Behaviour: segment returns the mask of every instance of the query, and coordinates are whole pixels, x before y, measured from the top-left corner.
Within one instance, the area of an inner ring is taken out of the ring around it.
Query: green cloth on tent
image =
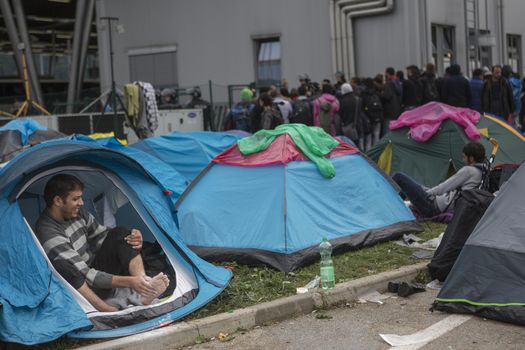
[[[315,163],[322,176],[326,178],[333,178],[335,175],[335,168],[330,160],[325,157],[340,143],[321,128],[317,127],[309,127],[304,124],[284,124],[280,125],[273,130],[261,130],[249,137],[243,138],[237,141],[240,152],[244,155],[248,155],[265,150],[273,141],[278,136],[286,133],[291,137],[295,144],[302,152],[305,156]]]

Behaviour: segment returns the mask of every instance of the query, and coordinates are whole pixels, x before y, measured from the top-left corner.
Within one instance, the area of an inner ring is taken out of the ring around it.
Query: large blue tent
[[[39,144],[19,155],[0,169],[0,263],[3,267],[0,271],[0,340],[28,344],[47,342],[66,334],[82,338],[93,338],[122,336],[152,329],[171,322],[184,316],[209,302],[225,288],[231,277],[231,271],[208,264],[197,256],[182,243],[175,221],[174,203],[186,185],[186,181],[168,166],[138,150],[131,156],[105,147],[93,141],[59,139]],[[145,241],[159,243],[168,261],[176,271],[177,286],[172,294],[160,303],[148,307],[138,306],[111,313],[98,312],[54,270],[33,232],[35,221],[43,207],[42,190],[48,179],[56,173],[69,173],[79,177],[85,184],[84,197],[85,207],[105,223],[110,218],[118,224],[141,229]],[[101,205],[106,208],[99,212]]]
[[[284,271],[290,271],[318,257],[318,245],[325,235],[337,250],[353,249],[400,236],[404,233],[417,231],[421,229],[413,216],[387,178],[377,170],[353,147],[341,142],[328,156],[336,170],[336,176],[330,179],[322,177],[314,163],[306,158],[287,133],[277,137],[265,151],[249,155],[240,154],[237,144],[217,156],[189,186],[177,203],[180,233],[185,243],[202,257],[208,260],[225,261],[235,260],[246,263],[264,263]]]
[[[139,149],[163,161],[171,166],[191,182],[209,163],[216,155],[222,152],[232,145],[239,139],[250,134],[241,131],[235,132],[174,132],[167,135],[145,139],[130,145],[130,148]]]

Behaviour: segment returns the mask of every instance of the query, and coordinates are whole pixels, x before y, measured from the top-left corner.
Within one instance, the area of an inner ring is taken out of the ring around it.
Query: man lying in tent
[[[463,159],[466,165],[461,168],[457,173],[438,185],[430,189],[423,186],[407,175],[403,173],[396,173],[392,175],[392,179],[397,183],[416,209],[426,217],[432,217],[453,209],[457,190],[465,190],[477,188],[480,186],[486,166],[485,161],[485,148],[481,143],[473,141],[467,144],[463,148]]]
[[[47,207],[41,214],[36,226],[36,234],[52,264],[62,277],[76,289],[98,310],[106,312],[117,311],[130,305],[149,305],[167,289],[170,280],[164,273],[160,273],[153,278],[146,276],[140,251],[143,243],[141,232],[135,229],[131,230],[120,227],[109,229],[99,224],[90,213],[83,209],[82,197],[84,186],[79,179],[71,175],[59,174],[51,178],[45,186],[44,197]]]

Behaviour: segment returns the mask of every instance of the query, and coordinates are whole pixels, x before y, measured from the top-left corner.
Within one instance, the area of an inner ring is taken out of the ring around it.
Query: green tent
[[[408,127],[393,130],[387,134],[371,149],[366,154],[377,163],[381,169],[390,175],[396,172],[402,172],[412,177],[419,182],[430,187],[435,186],[447,178],[463,165],[462,150],[463,146],[470,141],[464,132],[463,127],[450,120],[445,120],[438,131],[429,141],[423,143],[415,141],[410,137]],[[519,164],[525,161],[525,137],[503,121],[497,118],[487,115],[482,115],[477,126],[483,136],[480,141],[485,147],[488,156],[493,148],[486,137],[494,138],[499,142],[500,146],[495,159],[495,164]]]

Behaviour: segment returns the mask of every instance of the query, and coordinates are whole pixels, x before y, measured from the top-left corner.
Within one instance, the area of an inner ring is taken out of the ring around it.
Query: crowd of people
[[[335,73],[335,82],[325,78],[321,83],[312,82],[307,74],[300,74],[298,87],[289,89],[288,82],[284,80],[279,89],[275,84],[258,96],[255,86],[245,87],[240,94],[240,102],[233,107],[225,119],[224,129],[239,129],[254,133],[261,129],[272,129],[282,123],[301,123],[311,126],[319,126],[332,135],[344,135],[352,139],[361,150],[368,151],[388,130],[389,121],[396,119],[401,113],[432,101],[442,102],[455,107],[464,107],[491,114],[503,119],[517,128],[521,128],[525,112],[523,105],[524,94],[522,88],[524,84],[510,66],[494,65],[491,70],[487,67],[474,69],[470,80],[463,74],[460,65],[454,64],[447,67],[444,76],[437,76],[434,64],[427,64],[423,70],[412,64],[403,71],[388,67],[383,74],[378,74],[374,77],[362,78],[354,77],[347,81],[343,72],[339,71]]]

